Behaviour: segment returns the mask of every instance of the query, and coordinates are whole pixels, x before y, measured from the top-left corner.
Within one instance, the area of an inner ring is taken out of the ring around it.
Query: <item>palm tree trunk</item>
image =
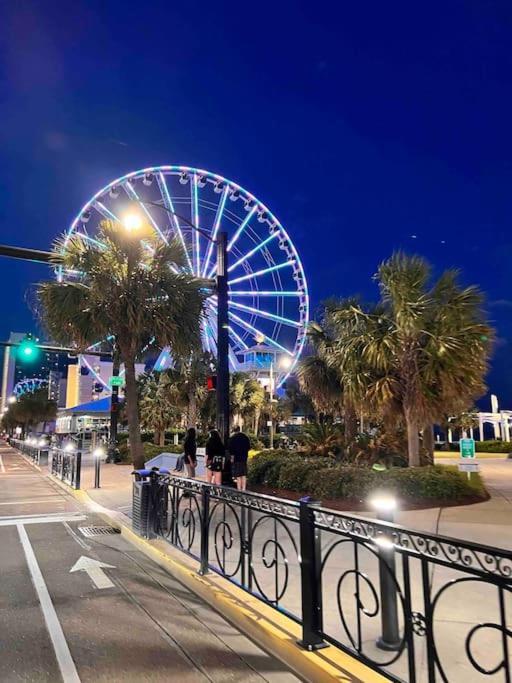
[[[159,438],[158,445],[162,447],[165,446],[165,429],[161,429],[159,433]]]
[[[427,464],[432,465],[434,464],[434,431],[432,423],[427,423],[424,427],[422,432],[423,438],[423,446],[426,452],[426,458]]]
[[[155,429],[154,431],[154,435],[153,442],[155,445],[160,445],[161,434],[160,430]]]
[[[410,410],[404,409],[407,433],[408,451],[408,461],[410,467],[416,467],[420,466],[419,435],[419,429],[417,420],[412,414]]]
[[[189,395],[188,416],[188,427],[196,427],[197,421],[197,403],[195,393],[191,392]]]
[[[144,466],[144,456],[143,447],[141,439],[137,395],[137,388],[135,374],[135,358],[132,356],[127,358],[125,354],[122,354],[122,358],[125,368],[125,383],[126,415],[127,413],[130,451],[132,458],[134,469],[142,469]]]

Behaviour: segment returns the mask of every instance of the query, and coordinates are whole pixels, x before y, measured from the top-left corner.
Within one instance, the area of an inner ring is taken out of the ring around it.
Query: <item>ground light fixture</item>
[[[396,575],[395,546],[391,529],[382,528],[377,530],[378,535],[374,539],[378,554],[381,615],[381,636],[375,641],[378,648],[387,651],[396,651],[400,649],[402,642],[400,635],[398,616]],[[378,520],[390,523],[394,522],[394,513],[397,508],[397,498],[391,493],[383,491],[374,494],[369,500],[370,505],[376,512]]]
[[[100,488],[100,468],[101,458],[105,455],[105,451],[102,447],[98,447],[93,450],[93,455],[95,463],[95,477],[94,488]]]

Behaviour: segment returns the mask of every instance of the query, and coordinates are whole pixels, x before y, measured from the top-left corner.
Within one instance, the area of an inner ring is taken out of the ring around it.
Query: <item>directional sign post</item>
[[[79,571],[83,571],[87,573],[97,589],[101,589],[113,587],[114,584],[105,573],[103,569],[114,569],[115,567],[106,563],[85,556],[81,556],[74,566],[70,569],[70,573]]]
[[[476,457],[475,450],[475,441],[471,438],[463,438],[459,440],[460,455],[461,461],[460,459],[458,466],[459,471],[466,471],[468,480],[471,479],[471,472],[479,472],[479,465],[474,458]]]

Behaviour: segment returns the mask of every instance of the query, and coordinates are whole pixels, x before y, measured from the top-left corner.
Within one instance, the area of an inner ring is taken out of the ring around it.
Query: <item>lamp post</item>
[[[205,231],[194,225],[191,221],[163,205],[152,202],[140,201],[140,204],[162,209],[172,216],[186,224],[190,229],[200,234],[216,246],[217,269],[215,287],[217,295],[217,372],[216,405],[217,409],[216,424],[218,430],[224,443],[228,441],[230,428],[229,381],[229,332],[228,309],[228,267],[227,232],[219,231],[214,239]],[[136,214],[128,214],[123,221],[125,228],[130,231],[136,231],[142,224],[142,219]]]
[[[100,474],[101,458],[105,455],[103,448],[99,447],[94,449],[93,454],[95,466],[95,476],[94,487],[95,489],[100,488]]]

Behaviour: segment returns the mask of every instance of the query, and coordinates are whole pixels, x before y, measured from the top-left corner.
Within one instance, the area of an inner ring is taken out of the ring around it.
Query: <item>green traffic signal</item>
[[[18,357],[21,361],[30,362],[36,360],[39,355],[39,349],[37,345],[37,340],[31,335],[27,335],[20,344],[18,348]]]

